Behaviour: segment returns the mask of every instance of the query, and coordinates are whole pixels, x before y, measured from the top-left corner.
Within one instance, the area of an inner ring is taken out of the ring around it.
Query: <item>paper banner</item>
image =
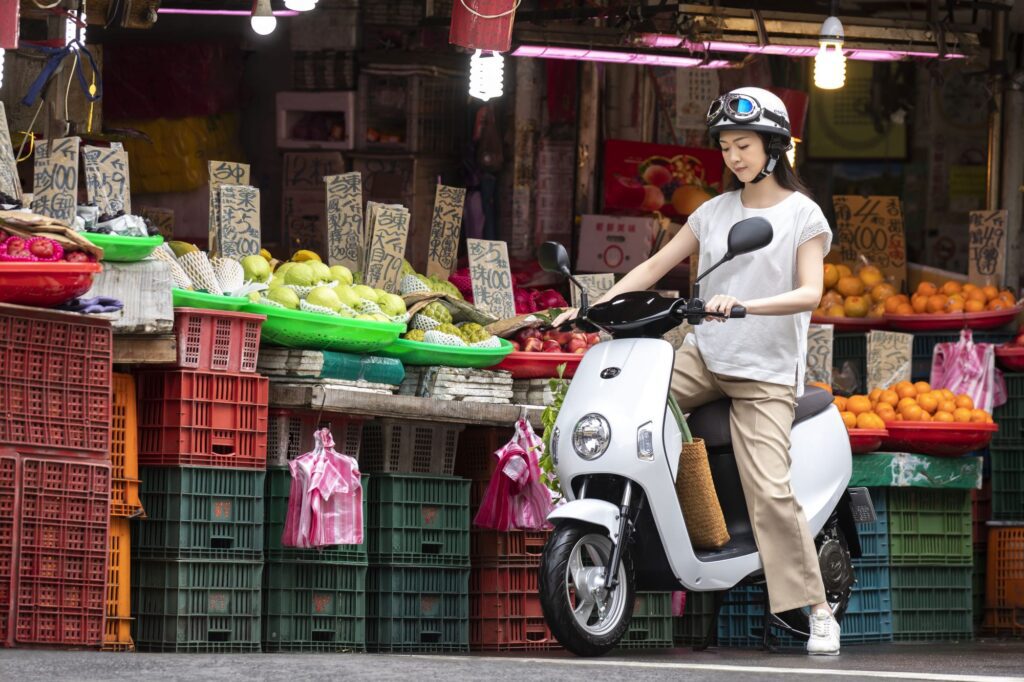
[[[468,239],[467,243],[474,300],[474,305],[502,320],[516,317],[511,275],[506,243],[502,241]]]
[[[436,191],[428,253],[427,275],[446,281],[455,268],[466,193],[465,188],[450,187],[438,184]]]
[[[218,228],[221,214],[220,207],[220,186],[225,185],[248,185],[250,181],[250,166],[246,164],[218,161],[209,161],[208,166],[210,182],[209,209],[209,237],[208,250],[211,255],[220,255],[219,246],[217,242]]]
[[[821,382],[831,386],[832,380],[833,347],[834,331],[833,325],[829,324],[818,325],[811,324],[808,331],[805,383],[816,382]]]
[[[342,265],[354,272],[361,271],[365,247],[364,230],[362,175],[356,172],[323,177],[326,187],[327,235],[327,254],[330,265]]]
[[[79,147],[80,141],[78,137],[71,137],[37,143],[35,153],[33,197],[31,208],[36,213],[57,219],[72,227],[77,209]]]
[[[144,207],[138,207],[138,214],[154,223],[165,240],[169,241],[173,239],[174,229],[174,221],[175,217],[174,210],[160,207]]]
[[[871,330],[868,335],[867,344],[867,381],[866,388],[869,392],[875,388],[887,388],[901,381],[907,381],[911,379],[913,335],[895,332]]]
[[[1007,246],[1007,210],[997,210],[995,211],[971,211],[969,222],[969,244],[968,277],[971,282],[987,285],[1000,286],[1004,277]]]
[[[862,256],[879,269],[898,291],[903,291],[907,276],[906,261],[906,246],[903,216],[899,197],[890,196],[850,196],[833,196],[835,214],[838,251],[843,262],[852,266],[857,263]]]
[[[615,277],[613,273],[605,273],[602,274],[577,275],[576,279],[583,285],[587,292],[588,298],[588,302],[591,306],[615,284]],[[571,284],[570,287],[573,307],[579,308],[581,304],[579,288]]]
[[[131,214],[130,183],[128,156],[120,143],[116,143],[108,148],[85,146],[82,151],[85,171],[87,194],[88,200],[98,205],[101,215],[113,216],[122,211],[126,214]]]
[[[218,255],[230,258],[240,258],[250,255],[259,255],[261,248],[260,198],[259,189],[246,185],[223,185],[219,188],[220,200],[219,231],[217,235]]]
[[[22,193],[12,141],[9,132],[6,113],[3,102],[0,102],[0,192],[14,199],[22,199]]]
[[[402,262],[409,230],[409,212],[402,207],[377,204],[368,201],[369,220],[371,238],[368,250],[366,267],[363,280],[371,287],[383,289],[391,293],[398,293]]]

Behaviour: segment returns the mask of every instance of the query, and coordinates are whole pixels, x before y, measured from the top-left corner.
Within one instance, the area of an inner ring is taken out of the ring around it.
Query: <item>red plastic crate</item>
[[[5,453],[0,458],[0,645],[9,643],[10,629],[9,625],[14,559],[14,544],[17,497],[16,476],[18,459],[16,455]]]
[[[111,515],[120,518],[145,516],[139,496],[138,441],[138,421],[135,382],[131,374],[113,374],[113,388],[110,459],[112,467],[111,496]]]
[[[314,433],[318,428],[325,427],[330,429],[337,451],[358,460],[361,448],[364,419],[357,416],[341,415],[334,413],[323,413],[319,415],[315,412],[279,408],[269,410],[267,437],[267,464],[271,467],[287,467],[290,460],[312,451],[314,444]]]
[[[69,449],[93,456],[104,456],[108,453],[111,395],[112,337],[109,321],[95,319],[88,316],[12,306],[0,305],[0,412],[0,443]]]
[[[179,370],[162,372],[146,372],[138,374],[139,408],[139,464],[145,466],[220,466],[263,470],[266,466],[269,382],[265,377]]]
[[[467,427],[460,436],[457,450],[455,466],[455,475],[475,481],[489,481],[497,466],[498,460],[493,454],[510,440],[515,433],[513,429],[502,427]]]
[[[543,549],[550,535],[550,531],[530,531],[518,530],[506,532],[474,530],[471,534],[471,562],[475,565],[504,565],[539,566]]]
[[[515,651],[548,650],[561,647],[542,618],[471,619],[470,618],[470,649],[474,651]]]
[[[256,372],[262,322],[267,318],[261,315],[190,308],[175,308],[175,332],[177,340],[177,368],[210,371],[251,373]]]

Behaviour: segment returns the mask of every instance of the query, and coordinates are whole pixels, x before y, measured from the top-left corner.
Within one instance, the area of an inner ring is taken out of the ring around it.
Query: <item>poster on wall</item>
[[[659,211],[664,215],[676,218],[685,218],[705,201],[722,192],[723,166],[721,152],[711,149],[653,144],[619,140],[608,140],[605,145],[603,208],[605,213]]]

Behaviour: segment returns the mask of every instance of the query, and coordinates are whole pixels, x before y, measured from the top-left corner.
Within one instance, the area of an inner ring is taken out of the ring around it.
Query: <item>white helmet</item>
[[[782,136],[788,144],[791,137],[788,111],[780,98],[766,89],[754,87],[743,87],[731,91],[713,101],[708,110],[706,120],[711,135],[716,141],[721,131],[736,130],[748,130]]]

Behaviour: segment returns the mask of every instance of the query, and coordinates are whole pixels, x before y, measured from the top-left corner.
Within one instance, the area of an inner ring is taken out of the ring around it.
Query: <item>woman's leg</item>
[[[696,346],[684,345],[676,351],[672,377],[670,388],[683,412],[687,413],[700,406],[725,396],[718,388],[713,375],[707,368]]]

